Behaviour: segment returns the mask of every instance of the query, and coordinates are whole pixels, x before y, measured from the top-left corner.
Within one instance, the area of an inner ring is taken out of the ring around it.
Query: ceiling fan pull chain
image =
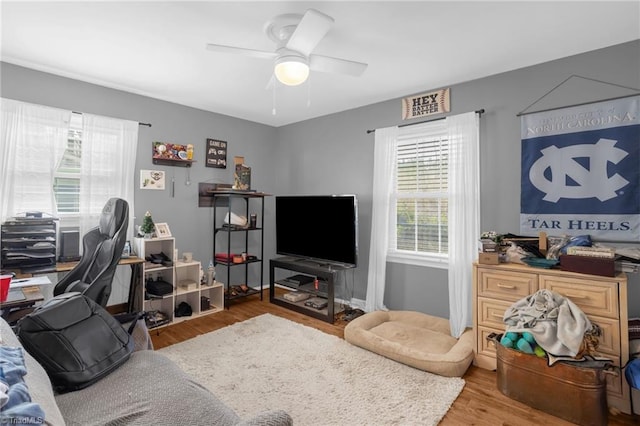
[[[276,116],[276,86],[277,84],[274,80],[272,87],[273,92],[272,103],[272,115]]]
[[[311,78],[309,77],[307,81],[307,108],[310,107],[311,103],[311,97],[310,99],[311,91]]]

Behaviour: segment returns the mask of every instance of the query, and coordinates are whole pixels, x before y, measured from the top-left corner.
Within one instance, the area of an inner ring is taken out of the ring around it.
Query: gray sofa
[[[45,424],[78,426],[99,425],[246,425],[285,426],[293,424],[291,417],[285,411],[277,410],[261,413],[250,419],[242,419],[207,389],[198,384],[166,357],[152,350],[141,350],[133,353],[128,361],[108,376],[87,388],[78,391],[55,395],[45,370],[24,350],[27,373],[24,377],[32,402],[37,402],[45,413]],[[14,347],[22,345],[7,323],[0,319],[0,344]],[[9,423],[10,419],[4,418],[0,410],[0,424]]]

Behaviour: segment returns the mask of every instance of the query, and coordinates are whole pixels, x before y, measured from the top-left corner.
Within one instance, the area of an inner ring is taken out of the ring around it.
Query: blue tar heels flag
[[[522,157],[520,234],[525,235],[536,235],[540,231],[544,231],[549,235],[590,235],[596,241],[621,241],[640,242],[640,95],[625,98],[525,115],[521,117],[521,139]]]

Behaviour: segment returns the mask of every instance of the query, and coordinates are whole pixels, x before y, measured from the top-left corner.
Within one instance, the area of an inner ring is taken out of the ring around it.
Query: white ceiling
[[[239,1],[161,2],[35,2],[2,0],[0,9],[2,29],[0,57],[2,61],[159,99],[274,126],[279,126],[391,99],[419,93],[640,38],[640,2],[546,1],[524,2],[444,1],[382,2],[378,1],[252,2]],[[302,13],[309,7],[334,17],[334,27],[317,46],[313,53],[369,63],[368,68],[361,77],[313,72],[308,83],[296,87],[276,86],[275,98],[276,114],[272,115],[274,91],[265,89],[272,75],[272,61],[206,51],[205,44],[212,43],[271,51],[276,47],[263,32],[264,23],[282,13]]]

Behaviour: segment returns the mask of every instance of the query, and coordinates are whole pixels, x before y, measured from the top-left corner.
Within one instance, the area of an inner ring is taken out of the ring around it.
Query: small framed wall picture
[[[155,226],[155,231],[158,238],[171,237],[171,233],[169,227],[167,223],[156,223]]]
[[[165,172],[156,170],[140,170],[140,189],[163,190],[165,189]]]

